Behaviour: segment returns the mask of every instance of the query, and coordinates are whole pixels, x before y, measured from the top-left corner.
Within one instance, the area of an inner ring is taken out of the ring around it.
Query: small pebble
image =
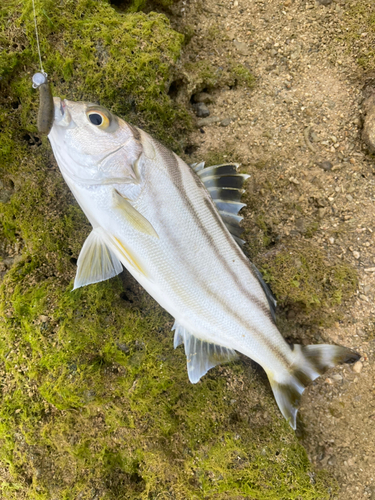
[[[209,126],[221,121],[221,119],[220,118],[215,116],[210,116],[212,117],[202,118],[198,120],[197,121],[197,126],[198,128],[206,126]]]
[[[201,118],[205,118],[209,116],[210,114],[210,112],[206,105],[202,102],[198,102],[198,103],[193,104],[193,108],[195,112],[196,115]]]
[[[332,2],[332,0],[318,0],[318,3],[321,5],[327,6],[331,4]]]
[[[361,373],[361,372],[363,368],[363,363],[360,361],[358,361],[354,363],[352,368],[355,373]]]
[[[329,238],[329,243],[332,244],[334,244],[335,239],[332,237]]]
[[[336,374],[332,376],[332,379],[336,381],[341,381],[343,378],[340,374]]]
[[[360,253],[357,251],[353,251],[353,255],[355,259],[359,259],[360,257]]]
[[[331,170],[333,166],[333,164],[329,161],[324,161],[322,162],[317,164],[318,166],[327,171]]]
[[[224,119],[220,122],[220,126],[225,127],[229,125],[231,123],[232,119],[230,118],[226,118]]]

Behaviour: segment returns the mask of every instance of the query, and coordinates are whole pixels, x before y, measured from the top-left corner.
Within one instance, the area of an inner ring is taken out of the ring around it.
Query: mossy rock
[[[0,7],[1,36],[0,73],[0,177],[0,272],[3,279],[0,291],[0,375],[1,379],[0,434],[1,497],[5,499],[144,499],[148,498],[201,499],[328,499],[335,489],[334,481],[323,473],[314,473],[304,450],[279,412],[268,387],[249,365],[238,363],[212,370],[197,386],[188,382],[184,350],[172,348],[171,318],[127,275],[71,292],[76,260],[90,227],[59,174],[47,140],[38,136],[36,129],[37,94],[31,87],[31,75],[38,69],[31,2],[9,0]],[[167,94],[182,44],[182,37],[172,29],[166,16],[155,13],[118,13],[104,0],[55,1],[36,1],[43,63],[52,83],[54,94],[74,100],[99,101],[116,113],[148,130],[172,147],[188,126],[186,111],[171,101]],[[239,76],[248,81],[249,74],[239,69]]]
[[[346,27],[342,34],[336,37],[347,46],[356,54],[358,64],[365,72],[371,75],[375,68],[375,52],[374,48],[375,30],[375,6],[373,2],[366,2],[363,0],[354,0],[345,8],[343,25]]]
[[[323,326],[327,326],[338,320],[343,312],[343,306],[347,300],[351,298],[357,289],[358,279],[356,270],[347,263],[332,255],[328,256],[317,246],[305,239],[291,239],[285,241],[272,250],[258,256],[257,263],[265,280],[270,286],[277,299],[279,306],[298,314],[304,322]]]

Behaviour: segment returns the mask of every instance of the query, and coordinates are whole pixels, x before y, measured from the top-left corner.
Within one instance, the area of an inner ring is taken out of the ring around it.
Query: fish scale
[[[55,118],[49,137],[59,167],[65,179],[93,227],[78,257],[75,288],[107,279],[121,272],[121,263],[139,282],[175,319],[175,347],[184,343],[189,380],[195,384],[212,366],[235,359],[237,350],[258,362],[266,371],[279,408],[292,427],[296,429],[296,417],[301,395],[306,385],[336,363],[357,361],[359,355],[344,347],[328,345],[288,346],[278,330],[274,320],[275,300],[258,271],[241,250],[242,245],[239,210],[244,206],[239,200],[246,175],[237,173],[237,165],[222,165],[205,168],[203,163],[190,167],[181,159],[144,132],[116,117],[99,105],[60,100],[55,98]]]

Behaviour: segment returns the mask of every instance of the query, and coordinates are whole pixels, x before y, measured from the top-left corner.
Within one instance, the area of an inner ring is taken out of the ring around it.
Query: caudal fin
[[[295,360],[286,372],[279,374],[280,373],[267,372],[268,377],[277,403],[283,415],[289,422],[292,428],[296,430],[296,417],[302,394],[307,385],[321,375],[328,369],[342,363],[353,363],[360,359],[360,355],[344,347],[332,345],[310,345],[306,346],[294,345],[293,351]]]

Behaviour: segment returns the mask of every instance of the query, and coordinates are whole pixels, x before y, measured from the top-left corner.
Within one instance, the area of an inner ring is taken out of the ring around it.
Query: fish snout
[[[65,101],[58,97],[54,97],[54,123],[58,125],[59,126],[66,127],[70,125],[71,121],[71,115]]]

